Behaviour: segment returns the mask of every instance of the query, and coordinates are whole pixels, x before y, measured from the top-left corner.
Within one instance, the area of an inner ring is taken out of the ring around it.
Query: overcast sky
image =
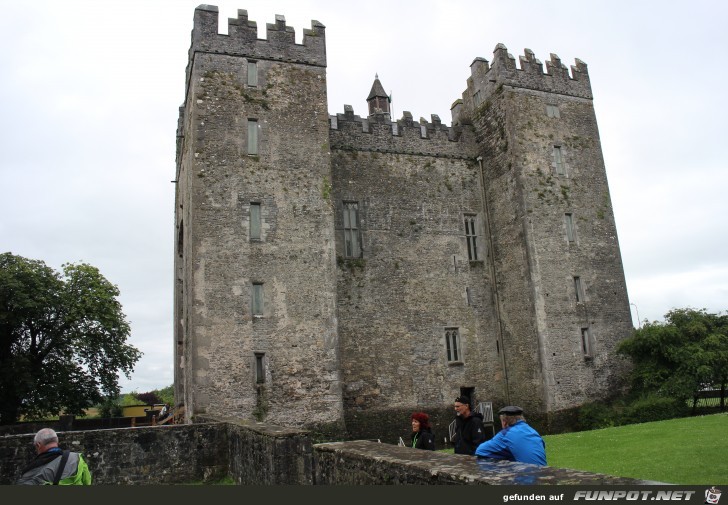
[[[356,114],[366,116],[366,98],[376,73],[392,97],[395,118],[410,110],[415,119],[435,114],[451,125],[450,105],[463,93],[474,57],[491,60],[494,47],[502,42],[517,59],[529,47],[543,63],[555,52],[569,68],[577,57],[588,64],[634,322],[660,320],[670,308],[694,307],[720,313],[728,308],[728,174],[726,167],[726,65],[728,1],[551,0],[333,1],[314,0],[217,0],[224,34],[228,18],[245,8],[265,39],[265,25],[283,14],[299,41],[314,19],[326,25],[329,113],[343,112],[344,104],[352,105]],[[123,307],[132,327],[131,343],[144,353],[130,381],[122,377],[122,390],[142,392],[172,384],[173,230],[176,122],[184,96],[184,75],[196,0],[100,0],[0,1],[0,101],[0,250],[43,261],[59,270],[64,262],[89,262],[120,289]]]

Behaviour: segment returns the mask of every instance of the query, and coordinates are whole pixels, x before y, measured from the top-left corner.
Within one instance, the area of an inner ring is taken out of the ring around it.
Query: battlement
[[[303,29],[302,45],[295,42],[295,29],[286,25],[285,16],[276,15],[274,23],[266,23],[266,39],[257,39],[257,23],[248,19],[248,11],[240,8],[237,12],[237,18],[228,18],[228,35],[218,33],[219,11],[217,6],[204,4],[198,6],[195,11],[190,52],[190,60],[197,51],[305,64],[326,67],[325,34],[325,26],[316,20],[311,20],[311,29]]]
[[[365,118],[355,114],[352,105],[345,105],[343,114],[329,115],[331,149],[375,151],[380,152],[393,152],[407,154],[417,154],[459,158],[470,157],[468,146],[474,141],[470,130],[459,126],[451,127],[443,125],[438,115],[432,114],[429,122],[425,118],[415,121],[410,111],[404,111],[401,119],[392,121],[386,113],[379,111]]]
[[[471,114],[495,92],[505,86],[577,97],[587,99],[593,99],[587,64],[575,58],[575,65],[571,66],[571,74],[557,54],[551,53],[544,72],[544,64],[537,58],[532,50],[526,48],[523,55],[519,57],[520,69],[516,64],[516,60],[508,51],[504,44],[500,43],[494,48],[492,65],[483,57],[476,57],[471,64],[471,75],[467,80],[467,89],[462,93],[462,98],[455,101],[451,107],[452,125],[468,124],[471,120]]]
[[[575,58],[575,65],[571,66],[571,73],[556,54],[551,53],[544,72],[544,64],[537,58],[532,50],[526,48],[523,55],[519,57],[520,68],[517,67],[515,58],[510,54],[504,44],[500,43],[494,48],[492,65],[483,58],[476,58],[471,65],[471,76],[468,80],[468,88],[473,96],[478,90],[483,91],[490,85],[508,85],[513,87],[530,89],[591,99],[593,98],[587,66],[583,61]]]

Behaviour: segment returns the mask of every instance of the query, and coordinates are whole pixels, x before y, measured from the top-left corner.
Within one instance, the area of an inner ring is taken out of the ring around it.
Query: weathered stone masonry
[[[327,113],[325,27],[315,20],[299,45],[282,15],[267,27],[267,39],[257,39],[257,26],[242,9],[229,23],[228,35],[217,34],[218,8],[204,5],[196,9],[187,72],[187,88],[178,128],[175,273],[175,386],[190,418],[203,413],[255,419],[351,437],[395,439],[406,432],[409,412],[422,409],[433,414],[437,439],[443,440],[454,397],[464,391],[495,405],[518,404],[543,419],[587,401],[603,398],[619,387],[623,365],[613,353],[617,343],[632,331],[628,299],[586,64],[578,60],[570,72],[555,54],[544,65],[527,49],[519,64],[499,43],[491,61],[476,57],[463,96],[452,105],[452,126],[443,125],[438,115],[416,123],[409,112],[393,121],[378,78],[371,89],[369,115],[360,118],[348,104],[340,114]]]
[[[94,485],[190,484],[196,482],[215,482],[227,477],[241,485],[320,485],[441,484],[510,485],[526,484],[641,485],[649,482],[572,470],[501,461],[479,460],[470,456],[446,454],[366,441],[313,444],[309,433],[302,430],[242,421],[103,430],[59,432],[59,442],[62,447],[81,452],[88,463]],[[15,484],[22,468],[34,457],[32,442],[34,434],[0,436],[0,485]]]

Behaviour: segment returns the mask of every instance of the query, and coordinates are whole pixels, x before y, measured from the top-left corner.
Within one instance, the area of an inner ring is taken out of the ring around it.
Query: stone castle
[[[195,11],[186,81],[186,95],[178,123],[175,217],[175,390],[190,420],[197,415],[223,415],[363,437],[388,438],[408,428],[410,412],[421,409],[432,414],[438,431],[451,420],[453,399],[462,392],[495,405],[516,404],[545,419],[583,403],[604,398],[620,387],[624,365],[614,352],[618,342],[634,330],[586,64],[578,59],[570,71],[554,53],[544,65],[528,48],[517,64],[504,45],[497,44],[491,61],[475,58],[462,97],[453,102],[451,127],[434,114],[429,121],[390,117],[389,98],[377,77],[367,98],[368,115],[359,117],[348,104],[340,114],[327,113],[325,26],[314,20],[299,45],[282,15],[267,25],[267,39],[257,39],[257,26],[244,9],[228,21],[228,35],[218,33],[218,7],[201,4]]]

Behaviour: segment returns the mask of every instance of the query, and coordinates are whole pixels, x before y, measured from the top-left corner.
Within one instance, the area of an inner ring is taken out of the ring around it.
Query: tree
[[[148,392],[137,394],[137,396],[142,403],[148,405],[153,405],[162,403],[159,397],[155,391]]]
[[[28,259],[8,253],[0,254],[0,425],[16,422],[21,416],[40,417],[62,412],[80,415],[85,408],[119,394],[118,373],[122,371],[128,378],[141,355],[140,351],[126,343],[130,328],[117,297],[119,289],[105,279],[95,267],[84,263],[63,265],[63,276],[41,261]]]
[[[175,403],[174,392],[174,387],[175,386],[171,385],[164,388],[155,391],[160,399],[160,403],[164,403],[174,407]]]
[[[107,397],[102,403],[98,405],[99,416],[102,418],[123,417],[123,408],[120,402],[119,397]]]
[[[143,405],[144,403],[137,395],[137,391],[133,391],[125,394],[121,394],[120,399],[120,404],[125,407],[128,406],[134,406]]]
[[[705,309],[675,309],[665,314],[665,322],[646,323],[641,329],[636,330],[632,336],[622,341],[617,349],[619,353],[631,357],[634,365],[632,372],[632,381],[633,391],[645,393],[656,393],[661,395],[683,400],[691,398],[698,391],[707,386],[721,389],[721,405],[724,405],[725,393],[728,377],[728,316],[724,315],[707,313]]]

